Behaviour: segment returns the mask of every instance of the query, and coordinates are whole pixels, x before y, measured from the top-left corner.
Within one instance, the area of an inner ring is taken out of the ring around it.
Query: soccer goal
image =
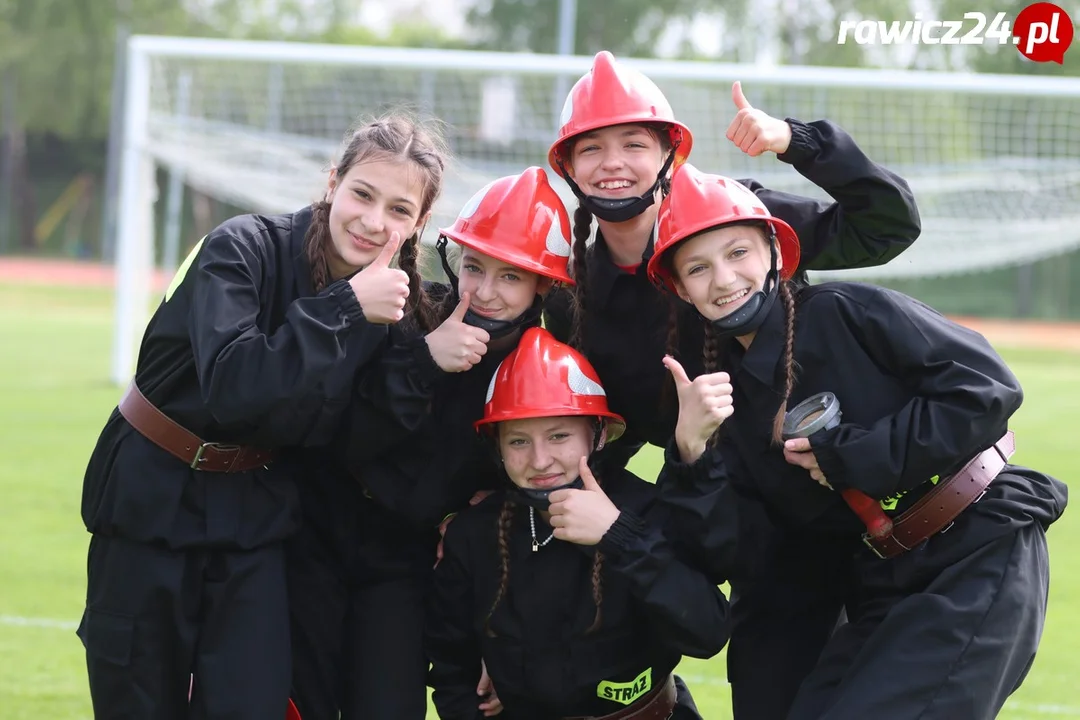
[[[154,169],[163,168],[201,192],[249,210],[270,213],[296,210],[318,197],[344,131],[356,117],[402,103],[446,121],[455,159],[425,238],[428,243],[477,189],[496,177],[545,163],[567,90],[592,64],[584,57],[135,36],[128,45],[117,233],[117,295],[112,377],[119,384],[131,378],[136,345],[148,316],[158,198]],[[730,84],[741,79],[748,100],[775,116],[835,120],[851,133],[868,154],[906,177],[915,191],[923,220],[924,234],[913,247],[887,266],[844,274],[869,280],[949,275],[1030,262],[1080,247],[1080,79],[800,67],[765,68],[715,63],[624,60],[652,78],[665,91],[677,115],[694,131],[693,163],[707,171],[754,178],[775,189],[826,197],[791,169],[771,157],[746,158],[723,137],[733,113]],[[575,204],[564,182],[553,181],[571,209]]]

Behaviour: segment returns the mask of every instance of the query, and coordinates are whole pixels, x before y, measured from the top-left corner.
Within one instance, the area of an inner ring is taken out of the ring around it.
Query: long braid
[[[719,357],[720,353],[719,347],[720,343],[710,322],[704,321],[703,364],[705,373],[713,373],[718,371],[720,367]],[[723,429],[723,423],[712,434],[706,444],[707,448],[712,448],[719,439]]]
[[[330,282],[330,275],[329,262],[326,256],[326,250],[331,244],[329,224],[329,217],[330,203],[323,200],[315,202],[312,206],[313,216],[305,236],[304,243],[305,253],[311,269],[311,280],[314,291],[319,294]]]
[[[680,361],[679,348],[679,309],[674,299],[668,295],[669,312],[667,333],[665,343],[665,353]],[[674,379],[670,372],[664,372],[665,378],[662,385],[659,399],[660,405],[657,411],[663,414],[665,409],[675,400],[677,405],[677,397]]]
[[[593,622],[586,631],[586,634],[590,634],[599,628],[602,620],[602,588],[601,575],[603,560],[603,556],[600,551],[596,551],[594,557],[591,576],[592,584],[592,592],[596,610]]]
[[[583,328],[585,320],[587,287],[587,264],[586,260],[587,242],[591,233],[592,213],[583,206],[579,204],[574,213],[573,232],[575,240],[573,250],[573,276],[575,283],[573,293],[573,316],[572,327],[569,344],[579,351],[583,352]]]
[[[511,500],[507,499],[503,505],[498,520],[498,540],[497,540],[501,571],[500,582],[492,605],[485,620],[485,630],[489,637],[495,637],[495,633],[491,630],[490,623],[493,613],[505,595],[508,586],[510,555],[508,541],[515,505]]]
[[[667,296],[668,304],[668,325],[665,343],[665,352],[678,360],[679,342],[679,309],[675,299],[671,296]]]
[[[417,270],[417,259],[419,252],[419,239],[422,232],[418,231],[401,245],[398,256],[398,267],[409,276],[409,294],[406,306],[406,314],[411,315],[418,326],[426,333],[430,332],[436,328],[439,323],[435,317],[438,311],[425,290],[423,286],[421,275]]]
[[[780,296],[784,303],[786,330],[784,353],[785,382],[782,402],[773,422],[772,438],[774,443],[778,445],[782,443],[782,433],[784,417],[787,411],[787,406],[794,386],[796,369],[793,354],[795,311],[794,297],[788,282],[782,281],[779,288]]]
[[[719,343],[711,323],[704,321],[704,328],[703,359],[705,373],[712,373],[717,372],[718,368]]]

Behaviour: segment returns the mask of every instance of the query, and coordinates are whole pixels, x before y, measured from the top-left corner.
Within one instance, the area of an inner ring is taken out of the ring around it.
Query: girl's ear
[[[600,450],[605,446],[607,438],[607,423],[602,421],[601,424],[600,434],[597,442],[596,451]]]
[[[571,157],[574,143],[571,141],[564,146],[565,152],[561,154],[562,165],[570,179],[576,181],[576,177]]]
[[[550,278],[546,276],[540,275],[537,282],[536,293],[539,295],[546,295],[555,282]]]

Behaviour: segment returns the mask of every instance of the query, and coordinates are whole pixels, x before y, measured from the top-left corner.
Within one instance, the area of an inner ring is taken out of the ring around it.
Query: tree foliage
[[[0,77],[13,78],[14,92],[0,92],[0,99],[14,97],[16,122],[33,134],[54,136],[71,141],[104,138],[108,132],[111,84],[118,26],[139,33],[423,47],[478,47],[486,49],[547,53],[556,51],[560,0],[476,0],[467,11],[471,37],[454,38],[423,20],[422,0],[403,0],[397,16],[406,19],[384,35],[358,25],[359,0],[181,0],[0,0]],[[584,55],[608,48],[618,55],[646,57],[657,55],[659,40],[673,23],[689,29],[700,12],[724,19],[719,61],[752,61],[747,52],[766,30],[774,34],[780,64],[867,66],[881,60],[863,46],[835,43],[839,19],[891,19],[914,16],[913,2],[900,4],[886,0],[775,0],[768,10],[749,0],[620,0],[577,0],[574,51]],[[899,63],[903,66],[946,70],[1080,76],[1079,50],[1073,47],[1064,66],[1026,61],[1010,46],[966,46],[949,50],[941,46],[924,46]],[[932,13],[920,2],[923,16],[961,17],[971,6],[964,0],[932,0]],[[1006,0],[1001,9],[1014,18],[1027,0]],[[697,55],[684,36],[679,54],[689,57]]]
[[[709,10],[716,4],[715,0],[668,0],[660,4],[654,0],[614,0],[610,2],[591,0],[577,0],[574,45],[575,54],[592,54],[605,49],[621,55],[645,57],[654,56],[657,41],[667,24],[674,20],[690,21],[698,12]],[[557,50],[560,0],[481,0],[467,11],[469,25],[478,35],[479,46],[490,50],[553,53]]]

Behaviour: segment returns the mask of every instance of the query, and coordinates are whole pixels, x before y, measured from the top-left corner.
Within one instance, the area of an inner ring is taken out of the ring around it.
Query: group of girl
[[[85,475],[82,512],[89,533],[87,602],[81,626],[95,717],[349,720],[424,718],[428,685],[441,718],[702,718],[685,682],[673,674],[682,656],[712,658],[726,645],[735,718],[992,717],[1030,669],[1045,617],[1048,570],[1044,531],[1065,509],[1064,485],[1008,461],[1014,442],[1007,423],[1022,399],[1017,380],[984,340],[903,295],[851,282],[808,286],[803,271],[885,263],[917,239],[920,221],[907,183],[869,159],[834,123],[776,119],[751,106],[736,83],[728,139],[752,157],[770,151],[835,199],[824,203],[701,172],[687,162],[693,139],[654,83],[604,52],[570,92],[548,160],[579,200],[572,222],[544,170],[535,166],[477,191],[435,243],[448,282],[424,281],[417,270],[419,240],[441,188],[448,156],[435,130],[396,114],[351,131],[321,200],[291,215],[234,217],[198,244],[146,329],[134,380],[101,434]],[[823,391],[842,406],[842,422],[807,438],[784,440],[785,411]],[[889,518],[893,532],[872,536],[843,501],[855,490],[868,494]],[[665,449],[656,483],[637,478],[625,464],[646,442]]]

